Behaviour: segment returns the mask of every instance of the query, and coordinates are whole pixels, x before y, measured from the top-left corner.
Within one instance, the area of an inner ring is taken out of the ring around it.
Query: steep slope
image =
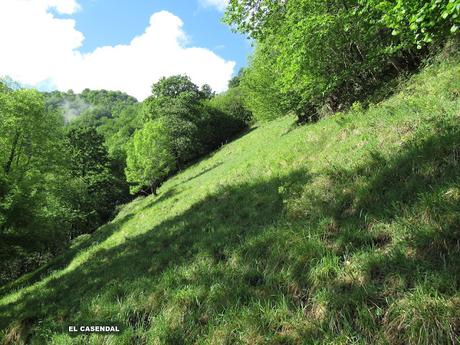
[[[460,341],[460,65],[458,57],[427,68],[408,82],[391,98],[366,110],[357,103],[349,113],[339,113],[312,125],[295,127],[293,118],[288,117],[261,126],[171,179],[162,188],[159,196],[139,199],[123,207],[117,217],[90,237],[80,239],[66,254],[47,267],[24,277],[0,290],[0,338],[6,343],[19,343],[22,339],[37,344],[301,344],[363,344],[372,343],[414,344],[455,343]],[[93,324],[98,322],[123,324],[123,334],[70,337],[66,332],[68,324]]]

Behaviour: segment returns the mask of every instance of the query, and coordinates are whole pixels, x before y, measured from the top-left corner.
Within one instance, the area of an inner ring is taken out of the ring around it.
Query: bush
[[[214,108],[225,114],[242,128],[248,126],[252,121],[252,114],[245,104],[244,99],[244,94],[242,89],[238,86],[229,88],[226,92],[215,96],[209,101],[209,105]]]

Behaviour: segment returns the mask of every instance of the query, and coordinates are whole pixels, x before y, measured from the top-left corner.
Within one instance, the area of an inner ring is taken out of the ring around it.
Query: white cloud
[[[38,0],[38,2],[40,2],[45,6],[49,8],[55,8],[59,13],[66,14],[72,14],[79,10],[80,8],[79,4],[74,0]],[[17,0],[20,1],[25,1],[23,0]]]
[[[214,7],[218,9],[220,11],[224,11],[228,3],[228,0],[200,0],[201,5],[207,7]]]
[[[224,59],[207,49],[186,46],[186,35],[182,28],[183,22],[171,13],[164,11],[151,15],[150,23],[143,34],[136,37],[127,45],[108,46],[100,47],[92,52],[84,54],[78,51],[84,40],[84,35],[75,29],[75,20],[55,18],[49,11],[51,7],[62,13],[71,14],[80,9],[75,0],[0,0],[0,45],[2,49],[0,56],[0,75],[7,75],[22,83],[32,85],[52,83],[57,89],[63,90],[72,89],[79,92],[85,88],[98,89],[120,90],[142,99],[149,95],[151,85],[161,77],[176,74],[188,74],[197,85],[208,83],[215,91],[224,91],[232,74],[235,63]]]

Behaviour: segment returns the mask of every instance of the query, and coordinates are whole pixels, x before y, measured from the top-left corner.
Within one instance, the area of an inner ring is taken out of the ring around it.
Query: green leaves
[[[292,111],[300,118],[317,118],[321,113],[333,111],[349,106],[356,100],[363,100],[379,87],[380,82],[394,77],[405,70],[414,68],[426,50],[421,49],[431,45],[442,45],[453,34],[457,33],[459,28],[460,0],[335,0],[331,1],[307,0],[273,1],[255,0],[231,0],[224,19],[235,28],[257,40],[257,47],[250,65],[240,83],[245,93],[245,101],[257,119],[273,118]]]
[[[33,253],[44,253],[60,248],[65,240],[66,233],[62,228],[64,216],[60,212],[63,206],[57,190],[62,180],[60,178],[64,160],[62,156],[63,142],[63,121],[56,112],[46,110],[43,96],[36,91],[30,90],[12,90],[5,88],[0,91],[0,280],[13,278],[22,273],[24,269],[10,269],[17,263],[29,270],[35,266],[25,264],[25,259]]]
[[[404,41],[406,45],[414,45],[421,48],[436,41],[444,41],[450,34],[454,34],[458,29],[460,9],[460,0],[427,0],[423,1],[415,0],[399,0],[395,3],[390,1],[378,1],[370,1],[371,6],[382,12],[382,22]]]
[[[157,188],[164,182],[166,178],[197,158],[215,149],[246,127],[250,115],[241,103],[241,96],[230,91],[225,95],[216,96],[209,86],[205,85],[200,89],[186,76],[178,75],[167,78],[163,78],[152,86],[152,95],[143,102],[143,115],[144,124],[141,129],[137,130],[127,147],[127,166],[125,172],[133,194],[141,192],[150,193],[155,193]]]
[[[4,279],[12,279],[25,272],[33,269],[42,262],[32,262],[34,257],[50,257],[58,253],[75,235],[92,232],[112,217],[116,205],[126,201],[128,192],[121,179],[115,172],[113,161],[109,158],[103,136],[98,133],[95,126],[101,120],[97,116],[108,118],[114,109],[123,104],[136,104],[134,99],[118,92],[85,90],[80,96],[70,92],[65,93],[55,92],[44,95],[34,90],[15,89],[2,86],[0,90],[0,282]],[[91,112],[89,117],[64,126],[63,112],[75,110],[74,115]],[[88,100],[94,105],[89,110]],[[62,109],[64,104],[73,105]]]
[[[127,147],[127,162],[126,173],[127,181],[132,183],[131,192],[136,193],[140,191],[144,188],[151,188],[154,193],[157,187],[162,183],[167,176],[175,167],[175,162],[171,142],[171,138],[164,119],[161,118],[147,122],[141,130],[137,131]]]

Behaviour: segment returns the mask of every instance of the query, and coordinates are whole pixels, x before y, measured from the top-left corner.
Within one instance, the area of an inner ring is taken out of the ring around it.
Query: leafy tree
[[[257,40],[257,48],[249,69],[244,73],[241,82],[247,95],[247,103],[256,118],[262,118],[267,111],[270,119],[288,111],[295,112],[301,121],[316,119],[323,108],[333,111],[349,106],[356,100],[364,100],[389,79],[418,66],[427,50],[416,50],[431,42],[444,43],[451,33],[458,30],[459,0],[427,0],[423,1],[405,0],[392,1],[336,0],[327,1],[315,0],[230,0],[224,20],[238,30]]]
[[[127,179],[132,185],[130,192],[134,193],[150,191],[154,193],[164,180],[167,177],[204,154],[211,151],[234,136],[238,132],[247,126],[246,119],[249,115],[243,111],[242,104],[233,108],[227,103],[224,107],[223,102],[211,104],[216,97],[210,88],[205,85],[200,89],[186,76],[179,75],[162,79],[152,87],[152,95],[144,101],[143,110],[143,119],[146,123],[142,129],[137,131],[127,148],[127,162],[126,173]],[[220,110],[217,104],[221,104]]]
[[[230,0],[228,4],[224,19],[225,22],[233,26],[238,31],[248,34],[251,38],[259,40],[272,34],[274,28],[279,24],[288,1],[280,0]]]
[[[285,103],[285,98],[276,82],[281,79],[280,67],[276,66],[276,61],[272,55],[271,47],[266,48],[262,44],[258,44],[255,49],[255,52],[250,61],[249,66],[240,77],[240,88],[243,98],[245,106],[250,110],[257,121],[263,121],[270,120],[285,115],[289,110]]]
[[[116,108],[125,105],[129,105],[136,104],[137,102],[136,98],[119,91],[95,90],[86,89],[82,91],[81,96],[82,99],[91,104],[97,106],[101,106],[109,108],[111,112]]]
[[[200,94],[198,87],[192,82],[188,76],[182,75],[176,75],[167,78],[165,77],[161,78],[157,83],[153,84],[152,89],[152,96],[157,99],[166,98],[175,98],[187,93],[193,94],[199,98]]]
[[[151,102],[147,104],[149,111],[146,117],[147,121],[159,119],[163,119],[163,122],[170,134],[171,141],[171,149],[176,161],[178,169],[180,168],[187,162],[191,161],[202,153],[202,147],[199,140],[197,124],[200,116],[200,107],[201,97],[198,90],[195,92],[186,91],[173,97],[163,97],[153,98]]]
[[[228,87],[229,89],[237,87],[240,85],[241,79],[245,71],[245,69],[244,68],[240,68],[237,75],[230,79],[228,83]]]
[[[230,88],[224,93],[214,96],[209,102],[209,106],[210,106],[218,110],[231,120],[232,120],[237,127],[241,130],[248,126],[252,120],[252,113],[247,107],[245,103],[244,94],[242,88],[239,86],[235,86]]]
[[[460,25],[460,0],[399,0],[395,1],[381,0],[372,0],[366,2],[362,1],[365,11],[360,12],[364,14],[368,11],[369,7],[380,11],[381,19],[385,26],[391,29],[393,36],[397,36],[405,47],[415,45],[420,49],[425,46],[434,43],[442,43],[451,35],[458,33]]]
[[[34,90],[12,90],[5,87],[0,93],[0,244],[0,280],[10,279],[35,267],[42,262],[43,257],[56,252],[65,244],[66,237],[65,226],[65,206],[59,196],[59,189],[62,185],[62,167],[65,171],[65,161],[62,156],[63,144],[63,122],[58,113],[46,111],[43,96]]]
[[[191,161],[203,153],[203,148],[199,138],[199,124],[202,111],[202,101],[206,99],[206,95],[186,76],[177,75],[167,78],[163,78],[152,86],[152,96],[147,99],[144,103],[144,116],[147,121],[162,118],[164,127],[169,131],[169,138],[171,138],[170,149],[175,159],[177,168],[181,169],[186,163]]]
[[[0,93],[0,111],[2,115],[0,119],[0,163],[3,168],[4,173],[8,176],[13,176],[19,180],[26,177],[27,173],[32,171],[38,166],[44,171],[51,169],[55,166],[54,162],[59,151],[56,142],[60,139],[62,123],[59,115],[53,112],[49,113],[45,109],[42,96],[38,92],[31,90],[20,90],[8,92]]]
[[[180,116],[182,114],[186,114],[188,108],[178,106],[170,109],[177,112],[174,114],[179,116],[172,116],[161,118],[164,122],[166,131],[168,131],[170,142],[170,148],[176,164],[176,166],[180,171],[184,166],[184,165],[198,157],[203,153],[203,147],[200,139],[201,131],[196,122],[188,119],[184,116]]]
[[[202,94],[204,99],[212,99],[216,94],[208,84],[204,84],[200,89],[201,94]]]
[[[90,127],[72,125],[68,130],[67,134],[71,157],[72,171],[74,175],[83,177],[109,169],[109,161],[107,151],[104,145],[104,139],[94,128]]]
[[[72,220],[71,231],[71,237],[84,233],[92,232],[99,226],[108,221],[113,215],[116,205],[120,204],[127,201],[127,191],[123,180],[120,180],[113,170],[113,166],[104,143],[104,137],[97,132],[95,128],[74,125],[69,128],[67,133],[70,165],[70,175],[71,179],[68,183],[72,191],[67,199],[69,206],[73,211],[74,216]]]
[[[221,110],[217,107],[224,104],[220,104],[216,106],[208,105],[204,106],[201,114],[201,118],[198,124],[199,132],[199,139],[205,153],[211,152],[223,144],[229,141],[237,134],[246,128],[247,124],[242,120],[232,116],[228,113]],[[229,109],[229,111],[236,111],[231,115],[238,116],[245,116],[246,114],[237,113],[237,111],[242,109]]]
[[[86,89],[80,94],[76,94],[71,90],[66,92],[54,91],[49,93],[45,93],[46,100],[46,104],[49,109],[60,110],[63,114],[67,123],[76,120],[87,126],[93,126],[97,127],[103,123],[104,119],[110,119],[114,117],[114,114],[120,111],[125,107],[137,104],[137,99],[119,91],[93,90]]]
[[[104,136],[110,158],[119,164],[123,165],[123,171],[124,169],[124,164],[126,160],[126,144],[133,135],[136,130],[141,128],[143,124],[142,121],[141,107],[140,103],[126,106],[116,111],[112,119],[108,119],[101,123],[101,124],[96,130]]]
[[[128,140],[136,128],[140,127],[137,100],[119,92],[86,90],[80,95],[71,91],[42,94],[33,90],[24,90],[10,83],[0,82],[0,282],[11,280],[45,262],[62,250],[72,238],[82,233],[92,232],[112,216],[116,205],[128,200],[129,193],[124,174],[124,154],[114,154],[118,161],[109,156],[106,146],[107,139],[119,134],[118,138],[112,142],[113,146]],[[63,116],[70,113],[79,119],[65,126]]]
[[[174,171],[175,167],[175,159],[171,145],[171,138],[164,119],[160,118],[146,123],[142,129],[137,131],[127,146],[127,161],[126,174],[128,182],[131,183],[131,193],[150,192],[156,195],[157,188],[162,184],[170,172]]]

